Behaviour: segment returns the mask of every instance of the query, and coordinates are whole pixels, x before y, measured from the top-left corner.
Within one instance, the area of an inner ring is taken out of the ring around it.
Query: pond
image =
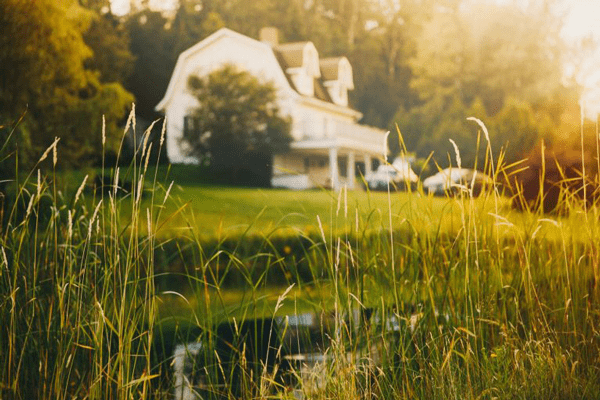
[[[175,398],[183,400],[195,400],[230,393],[236,396],[243,396],[245,390],[254,384],[246,381],[249,375],[272,379],[278,388],[283,388],[287,391],[296,391],[298,395],[316,390],[323,385],[324,374],[318,372],[335,361],[336,354],[332,349],[333,344],[343,336],[342,331],[359,336],[359,330],[367,325],[371,315],[370,309],[362,311],[357,309],[346,315],[336,316],[336,312],[308,313],[272,318],[251,319],[239,322],[233,320],[222,323],[215,327],[213,332],[198,332],[197,341],[176,345],[173,354],[173,379]],[[347,351],[344,357],[352,357]]]
[[[326,385],[328,377],[341,365],[351,365],[372,370],[381,364],[387,355],[385,348],[393,347],[402,332],[413,333],[419,319],[418,314],[402,319],[396,313],[388,312],[384,315],[378,310],[357,307],[349,312],[310,312],[271,318],[251,319],[239,322],[234,319],[220,324],[209,331],[196,331],[196,340],[176,345],[172,355],[173,391],[175,399],[182,400],[228,397],[245,398],[259,394],[263,397],[278,392],[292,393],[295,398],[311,397]]]

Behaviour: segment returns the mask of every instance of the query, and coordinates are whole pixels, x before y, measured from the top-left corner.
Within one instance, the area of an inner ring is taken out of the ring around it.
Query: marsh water
[[[229,321],[219,324],[212,333],[200,332],[196,340],[176,345],[173,352],[173,380],[175,399],[192,400],[215,396],[219,391],[241,395],[248,375],[260,376],[275,380],[279,386],[294,392],[296,398],[302,398],[325,385],[326,370],[342,357],[345,361],[376,363],[375,349],[367,349],[358,344],[360,334],[373,322],[377,322],[378,317],[369,310],[355,309],[348,313],[322,312],[310,312],[273,318],[252,319],[244,321]],[[351,350],[338,351],[333,349],[343,340],[348,341],[348,334],[356,341]],[[394,325],[394,319],[388,319],[390,330],[399,330],[399,325]],[[362,359],[368,350],[369,356]],[[219,375],[227,378],[220,380]],[[211,370],[217,374],[211,376]]]

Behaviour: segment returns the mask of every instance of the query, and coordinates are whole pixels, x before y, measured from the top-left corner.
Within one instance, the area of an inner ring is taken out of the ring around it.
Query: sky
[[[130,0],[111,0],[111,8],[113,13],[119,15],[126,14],[129,10],[129,6]],[[149,2],[151,7],[161,10],[170,10],[174,9],[177,3],[177,0],[150,0]],[[138,0],[132,0],[135,1],[140,1]]]
[[[566,15],[565,24],[561,34],[568,43],[575,43],[586,37],[591,37],[600,43],[600,0],[560,0],[560,12]],[[581,101],[587,115],[591,116],[600,113],[600,67],[600,48],[596,48],[581,56],[581,60],[576,60],[565,68],[567,76],[575,78],[579,84],[585,88]],[[113,14],[122,15],[129,11],[129,0],[111,0]],[[156,9],[173,10],[178,0],[150,0],[150,5]],[[494,0],[499,3],[526,2],[529,0]]]
[[[596,0],[563,0],[564,6],[563,4],[564,9],[567,13],[567,17],[565,26],[563,30],[563,36],[567,39],[572,39],[592,34],[598,39],[600,39],[600,25],[598,22],[598,18],[600,15],[600,1]]]
[[[600,42],[600,0],[572,0],[565,1],[568,13],[565,25],[562,32],[563,38],[569,41],[574,41],[589,36],[593,37],[596,41]],[[588,52],[583,56],[583,60],[575,77],[580,84],[585,88],[581,102],[585,112],[589,116],[595,115],[596,117],[600,112],[600,67],[600,49],[597,48]]]

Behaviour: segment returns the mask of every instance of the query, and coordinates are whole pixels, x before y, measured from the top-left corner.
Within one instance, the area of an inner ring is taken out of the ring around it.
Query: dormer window
[[[340,57],[320,59],[316,48],[312,42],[302,42],[275,44],[279,42],[269,41],[292,86],[299,94],[312,97],[346,107],[348,106],[348,90],[354,90],[353,76],[351,65],[346,57]]]
[[[303,95],[314,96],[314,80],[321,77],[318,52],[312,42],[299,42],[295,43],[287,43],[279,45],[275,48],[280,55],[284,62],[286,67],[286,72],[290,77],[297,91]]]
[[[320,63],[322,78],[332,100],[336,104],[346,106],[348,105],[348,98],[347,91],[354,89],[352,69],[348,60],[344,57],[339,57],[337,58],[330,58],[322,59]]]

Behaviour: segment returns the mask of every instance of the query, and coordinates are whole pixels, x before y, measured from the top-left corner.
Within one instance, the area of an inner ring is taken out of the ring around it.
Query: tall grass
[[[118,187],[120,168],[114,169],[113,186],[105,190],[91,191],[86,187],[87,176],[78,189],[67,195],[58,189],[54,169],[61,156],[56,141],[41,158],[39,166],[51,152],[53,158],[49,174],[42,174],[37,167],[19,184],[12,187],[0,233],[1,256],[0,299],[3,326],[0,333],[2,383],[0,397],[29,399],[86,398],[131,398],[146,397],[150,394],[152,338],[157,306],[153,275],[153,226],[160,212],[158,208],[140,209],[149,151],[141,155],[144,165],[132,164],[129,171],[134,177],[133,190],[128,197],[122,198]],[[125,226],[118,217],[126,206],[130,218]],[[148,227],[147,234],[141,237],[139,227],[145,223]]]
[[[146,174],[151,146],[142,142],[139,155],[129,168],[104,168],[113,185],[106,190],[90,191],[84,182],[77,190],[61,191],[53,167],[62,157],[57,143],[42,158],[53,157],[49,173],[33,172],[12,189],[0,233],[0,334],[0,398],[31,399],[83,398],[96,399],[173,398],[171,357],[176,344],[196,341],[206,345],[196,377],[203,384],[195,388],[208,398],[290,398],[300,393],[315,399],[348,398],[528,398],[600,398],[600,310],[598,299],[599,232],[597,204],[584,209],[574,196],[562,195],[571,216],[548,216],[536,208],[521,214],[507,208],[504,196],[495,188],[476,200],[468,187],[459,188],[458,195],[448,198],[445,212],[427,208],[426,195],[420,187],[409,199],[419,206],[399,220],[390,206],[387,218],[374,220],[361,214],[347,199],[345,188],[332,198],[329,215],[306,216],[315,222],[312,230],[295,230],[293,237],[279,238],[278,228],[262,233],[259,240],[242,235],[235,244],[219,242],[208,247],[193,227],[201,222],[183,204],[170,214],[164,214],[172,189]],[[325,312],[333,321],[322,326],[327,345],[324,363],[293,362],[286,381],[268,359],[251,365],[239,341],[229,364],[213,351],[218,325],[226,321],[236,328],[244,321],[302,313],[308,311]],[[501,154],[495,155],[489,150],[480,166],[498,183],[509,171]],[[164,237],[156,232],[176,214],[187,216],[179,238]],[[131,193],[123,196],[118,186],[122,176],[132,176]],[[158,259],[174,268],[157,269]]]

